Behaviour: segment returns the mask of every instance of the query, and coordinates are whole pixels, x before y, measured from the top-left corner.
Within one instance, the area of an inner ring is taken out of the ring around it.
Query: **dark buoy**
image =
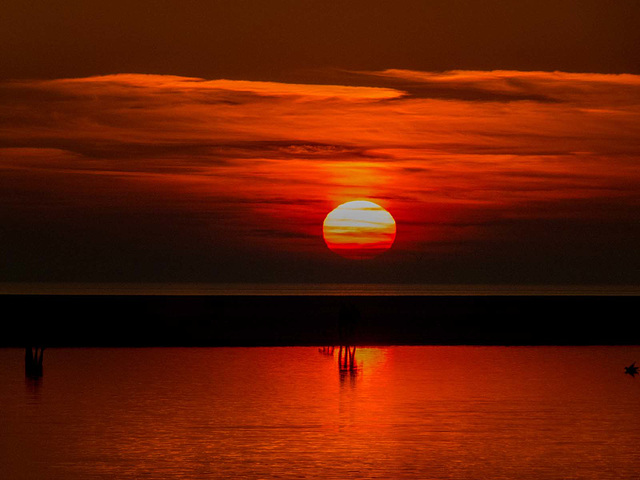
[[[635,375],[638,374],[638,367],[635,366],[635,362],[633,362],[630,366],[626,367],[625,368],[625,374],[628,374],[635,378]]]

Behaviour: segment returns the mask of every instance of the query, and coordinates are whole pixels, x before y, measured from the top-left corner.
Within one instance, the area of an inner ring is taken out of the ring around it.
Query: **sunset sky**
[[[0,25],[0,282],[338,282],[638,285],[640,279],[640,3],[635,1],[309,1],[37,2],[7,0]],[[337,205],[354,200],[374,201],[394,215],[397,227],[394,247],[374,259],[346,259],[327,249],[322,232],[323,220]]]

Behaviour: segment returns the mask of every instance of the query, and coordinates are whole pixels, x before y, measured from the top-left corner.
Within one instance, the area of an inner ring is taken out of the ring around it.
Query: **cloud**
[[[528,238],[546,238],[543,222],[563,218],[568,228],[586,222],[595,228],[608,217],[626,219],[638,209],[640,185],[640,76],[550,72],[474,71],[426,72],[389,70],[352,73],[362,86],[314,85],[204,79],[170,76],[132,74],[57,80],[10,81],[0,84],[0,172],[6,186],[0,193],[0,214],[7,225],[35,225],[44,216],[53,220],[74,218],[80,224],[90,211],[109,219],[125,217],[144,231],[144,222],[154,223],[147,231],[159,232],[163,217],[182,220],[186,233],[180,239],[229,238],[236,245],[277,245],[280,249],[318,254],[318,225],[334,206],[352,199],[376,199],[397,218],[399,248],[414,249],[432,243],[467,246],[475,234],[488,242],[510,229],[510,238],[517,238],[521,222],[534,226],[526,231]]]
[[[640,101],[639,90],[640,84],[640,76],[628,74],[600,74],[534,71],[530,72],[500,70],[490,71],[467,71],[423,72],[407,70],[390,69],[377,72],[352,72],[355,74],[380,80],[379,84],[394,86],[417,98],[448,98],[466,100],[506,102],[519,101],[530,101],[555,103],[559,102],[613,104],[620,106],[630,103],[636,104]]]

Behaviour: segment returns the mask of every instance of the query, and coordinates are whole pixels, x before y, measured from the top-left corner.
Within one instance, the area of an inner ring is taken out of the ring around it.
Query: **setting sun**
[[[345,203],[339,206],[329,213],[323,223],[323,236],[328,247],[334,252],[346,258],[355,259],[363,259],[372,258],[382,253],[390,248],[395,240],[396,230],[395,220],[387,210],[372,202],[359,200]]]

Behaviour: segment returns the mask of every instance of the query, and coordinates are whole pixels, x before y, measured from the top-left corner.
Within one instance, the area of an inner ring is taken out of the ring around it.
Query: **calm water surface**
[[[470,347],[388,347],[357,350],[358,372],[340,374],[336,357],[321,354],[317,348],[123,349],[47,349],[43,380],[36,382],[23,378],[23,352],[14,349],[0,350],[0,477],[8,479],[179,478],[270,478],[563,479],[636,479],[640,470],[640,379],[624,375],[623,367],[640,358],[640,347],[536,347],[528,348]]]

